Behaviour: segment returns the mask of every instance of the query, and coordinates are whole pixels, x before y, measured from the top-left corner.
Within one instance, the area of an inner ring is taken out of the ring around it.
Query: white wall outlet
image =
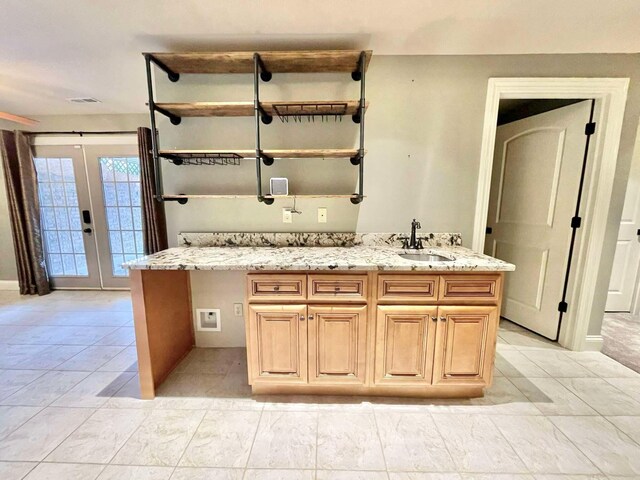
[[[243,316],[243,304],[241,303],[235,303],[234,306],[234,315],[237,316]]]
[[[282,219],[283,223],[292,223],[292,212],[290,208],[283,208],[282,211]]]
[[[319,207],[318,210],[318,223],[327,223],[327,208],[325,207]]]
[[[196,327],[198,331],[221,331],[221,322],[220,309],[196,309]]]

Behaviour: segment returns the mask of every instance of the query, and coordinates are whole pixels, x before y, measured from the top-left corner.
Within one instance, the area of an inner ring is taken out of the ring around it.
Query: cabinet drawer
[[[383,302],[426,303],[434,302],[437,300],[439,277],[435,275],[405,275],[383,274],[378,276],[378,301]]]
[[[367,298],[367,275],[346,275],[342,274],[338,275],[326,274],[309,274],[309,290],[308,299],[318,301],[345,301],[364,302]]]
[[[440,278],[439,298],[441,302],[448,303],[462,301],[472,303],[496,303],[500,297],[501,287],[501,275],[464,275],[447,275]]]
[[[286,300],[299,301],[305,299],[307,291],[306,275],[292,274],[276,274],[274,275],[248,274],[248,292],[247,296],[249,301],[288,301]]]

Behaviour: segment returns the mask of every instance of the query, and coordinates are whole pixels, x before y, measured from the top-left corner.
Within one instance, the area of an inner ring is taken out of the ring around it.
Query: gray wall
[[[192,201],[184,207],[170,202],[167,207],[169,238],[173,242],[178,231],[393,231],[406,229],[412,217],[418,217],[426,231],[461,231],[466,246],[471,242],[487,81],[491,77],[529,76],[590,77],[631,77],[631,82],[622,136],[607,237],[604,246],[598,281],[600,292],[589,330],[590,334],[599,334],[640,108],[640,55],[403,56],[395,57],[373,56],[367,79],[367,98],[371,103],[367,117],[367,155],[365,178],[365,202],[355,207],[346,200],[300,200],[297,206],[304,214],[295,217],[292,225],[281,223],[281,207],[292,205],[290,200],[281,200],[269,207],[252,200],[210,200]],[[228,119],[185,119],[179,127],[160,119],[161,145],[165,148],[207,148],[226,149],[254,147],[253,121],[249,118]],[[253,193],[255,189],[254,165],[246,161],[241,167],[179,167],[164,165],[166,193]],[[290,190],[297,193],[350,193],[356,185],[356,169],[338,160],[283,160],[264,170],[266,176],[289,176]],[[345,118],[341,124],[281,124],[276,118],[271,126],[263,126],[263,148],[352,147],[357,140],[357,127]],[[186,76],[177,84],[172,84],[160,75],[158,82],[159,101],[223,101],[252,99],[252,85],[250,76]],[[276,75],[271,83],[264,85],[262,99],[273,100],[357,98],[357,84],[344,76]],[[132,128],[147,121],[143,114],[135,117],[115,116],[98,127],[87,124],[88,118],[57,117],[39,126],[43,129]],[[328,207],[328,224],[316,224],[316,209],[320,206]]]
[[[599,333],[640,108],[640,55],[629,55],[403,56],[373,56],[367,79],[367,97],[371,104],[366,118],[367,156],[365,178],[365,202],[355,207],[346,200],[303,200],[296,205],[304,214],[295,217],[292,225],[281,223],[281,207],[292,205],[290,200],[280,200],[270,207],[253,200],[196,200],[183,207],[173,203],[167,205],[169,237],[172,242],[180,230],[223,231],[393,231],[407,229],[412,216],[420,219],[424,229],[432,231],[461,231],[466,246],[471,243],[487,82],[490,77],[631,77],[631,82],[623,129],[607,238],[604,246],[598,281],[600,291],[588,334]],[[250,148],[254,146],[253,119],[184,119],[180,126],[173,126],[165,119],[160,120],[161,144],[164,148]],[[356,185],[355,169],[344,162],[333,160],[283,160],[264,170],[266,177],[284,175],[290,179],[290,191],[298,193],[349,193]],[[164,167],[167,193],[253,193],[255,189],[254,165],[249,161],[238,167]],[[251,76],[186,76],[177,84],[172,84],[163,76],[158,76],[158,101],[223,101],[252,99]],[[347,119],[341,124],[281,124],[276,118],[272,125],[263,127],[263,148],[306,147],[352,147],[356,141],[358,128]],[[344,76],[275,75],[273,81],[262,89],[262,100],[275,100],[357,98],[357,85]],[[319,205],[328,207],[328,224],[316,224],[316,209]]]
[[[41,116],[33,118],[41,122],[35,126],[24,127],[16,123],[0,120],[0,129],[11,130],[22,129],[32,131],[70,131],[74,130],[109,131],[134,130],[139,126],[146,126],[149,122],[148,116],[143,114],[131,114],[129,115],[86,115],[64,116]],[[0,257],[0,280],[17,280],[17,275],[9,215],[4,177],[4,169],[0,167],[0,245],[5,246]]]

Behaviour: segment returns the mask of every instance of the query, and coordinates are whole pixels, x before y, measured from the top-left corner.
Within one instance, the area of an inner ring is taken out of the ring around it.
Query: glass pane
[[[38,175],[38,187],[44,243],[48,269],[51,276],[88,276],[88,272],[83,239],[82,226],[78,204],[78,198],[73,167],[73,160],[69,158],[47,158],[37,157],[34,161]]]
[[[78,275],[88,276],[88,269],[86,261],[86,256],[84,255],[75,255],[75,259],[77,268],[77,271]]]
[[[52,254],[47,256],[49,263],[48,261],[49,272],[51,276],[60,276],[64,274],[61,256],[57,254]]]
[[[58,233],[60,248],[59,253],[73,253],[73,246],[71,238],[71,233],[68,231],[62,231],[61,229]]]
[[[117,206],[116,191],[115,184],[110,182],[108,183],[103,183],[104,200],[105,206]]]
[[[61,158],[61,167],[63,179],[64,182],[72,183],[71,182],[75,183],[75,177],[73,167],[73,163],[71,158]]]
[[[70,233],[72,238],[73,250],[74,252],[80,254],[85,254],[83,237],[81,232],[74,231]]]
[[[122,255],[118,254],[112,254],[112,268],[114,276],[127,276],[127,270],[122,267],[122,263],[124,263],[124,259]]]
[[[120,230],[120,224],[118,214],[118,209],[116,208],[106,207],[106,213],[108,229],[110,230]]]
[[[117,183],[116,185],[117,197],[118,205],[130,205],[131,201],[129,193],[129,187],[128,183]]]
[[[64,274],[67,276],[78,276],[75,264],[75,260],[74,255],[70,254],[62,254],[61,256],[62,258]]]
[[[41,207],[46,206],[53,206],[53,199],[50,187],[48,184],[41,184],[39,187],[39,193],[40,203]]]
[[[141,206],[141,193],[140,184],[138,183],[130,183],[130,192],[132,204],[134,206]]]
[[[106,217],[109,234],[109,240],[112,268],[114,276],[127,276],[129,271],[121,267],[123,262],[143,255],[142,222],[140,204],[140,165],[137,157],[99,157]]]

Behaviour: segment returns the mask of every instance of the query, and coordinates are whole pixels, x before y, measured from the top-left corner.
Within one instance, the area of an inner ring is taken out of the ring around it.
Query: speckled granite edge
[[[178,245],[182,247],[276,247],[342,247],[365,246],[401,246],[402,242],[401,237],[407,237],[408,233],[336,233],[330,232],[312,233],[306,232],[284,233],[220,233],[198,232],[183,232],[178,235]],[[461,233],[419,233],[417,237],[422,239],[425,247],[462,246]]]
[[[446,247],[429,247],[420,253],[436,253],[452,260],[443,262],[422,262],[400,257],[399,254],[405,252],[401,248],[385,246],[356,246],[352,247],[183,247],[171,248],[146,257],[139,258],[124,265],[131,269],[170,270],[191,270],[302,271],[320,270],[339,271],[351,270],[378,271],[506,271],[514,270],[514,266],[500,260],[477,253],[463,247],[454,246]]]

